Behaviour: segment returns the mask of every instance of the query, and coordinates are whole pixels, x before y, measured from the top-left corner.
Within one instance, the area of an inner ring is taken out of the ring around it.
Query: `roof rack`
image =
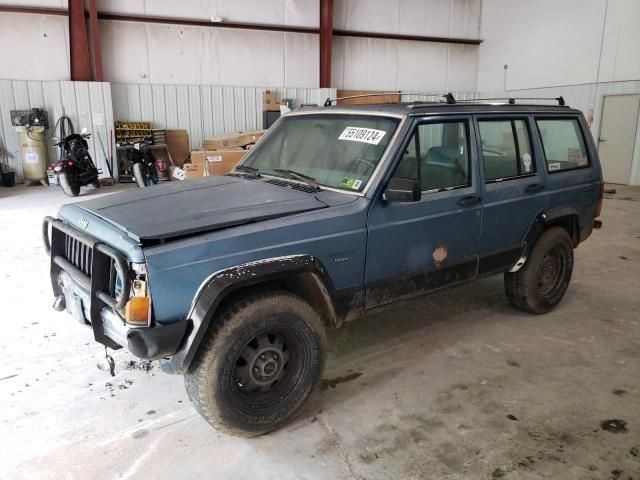
[[[454,100],[454,103],[471,102],[486,102],[500,100],[506,100],[508,104],[512,105],[516,104],[516,101],[525,100],[529,101],[536,100],[554,101],[558,102],[558,106],[565,106],[566,104],[564,98],[561,96],[557,97],[504,97],[484,98],[468,99],[458,100]]]
[[[456,101],[452,93],[450,92],[445,94],[439,93],[411,92],[399,92],[396,91],[392,92],[385,92],[365,94],[355,95],[342,97],[338,97],[333,99],[327,98],[324,104],[325,107],[329,107],[335,102],[342,100],[367,97],[382,96],[396,95],[401,96],[409,95],[418,96],[430,96],[444,99],[444,103],[442,100],[440,103],[454,104]]]
[[[327,107],[340,100],[369,97],[394,95],[403,96],[407,95],[418,96],[428,96],[445,99],[438,102],[425,102],[410,106],[414,108],[427,103],[446,103],[451,105],[458,103],[474,103],[485,102],[506,101],[502,104],[516,105],[516,101],[526,100],[527,101],[557,101],[559,106],[566,106],[563,96],[555,97],[501,97],[485,98],[463,99],[456,99],[451,92],[445,94],[441,93],[409,92],[381,92],[379,93],[372,93],[326,99],[324,106]]]

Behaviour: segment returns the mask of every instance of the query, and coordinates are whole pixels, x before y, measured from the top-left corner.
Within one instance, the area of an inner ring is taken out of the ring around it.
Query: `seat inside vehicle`
[[[458,186],[467,184],[466,162],[457,148],[449,147],[431,147],[421,161],[420,167],[421,171],[421,191],[435,190],[443,188]],[[398,167],[394,176],[401,178],[418,178],[416,157],[406,154]]]

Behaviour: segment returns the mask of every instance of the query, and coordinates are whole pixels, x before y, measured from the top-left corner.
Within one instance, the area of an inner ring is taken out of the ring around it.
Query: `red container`
[[[158,172],[164,174],[166,171],[166,164],[164,160],[165,159],[156,159],[155,161]]]

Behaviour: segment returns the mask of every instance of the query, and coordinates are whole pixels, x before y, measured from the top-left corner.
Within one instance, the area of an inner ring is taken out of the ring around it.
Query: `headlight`
[[[142,275],[146,275],[147,271],[146,267],[146,263],[131,263],[131,269],[137,274]]]

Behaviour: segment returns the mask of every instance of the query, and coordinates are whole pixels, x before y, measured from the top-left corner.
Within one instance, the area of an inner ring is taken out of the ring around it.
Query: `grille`
[[[93,249],[89,246],[78,240],[65,234],[65,255],[66,259],[88,276],[91,276],[93,260]]]
[[[283,187],[301,191],[308,193],[313,193],[318,191],[318,189],[312,186],[294,183],[276,179],[265,180],[265,183],[276,185]]]

